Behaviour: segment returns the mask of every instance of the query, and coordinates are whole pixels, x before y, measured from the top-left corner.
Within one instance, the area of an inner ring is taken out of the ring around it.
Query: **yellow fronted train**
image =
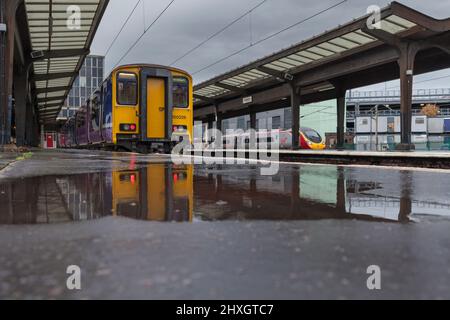
[[[163,150],[168,153],[174,145],[186,139],[192,142],[193,126],[193,93],[192,78],[187,72],[174,68],[156,65],[127,65],[115,68],[102,84],[91,96],[72,118],[68,120],[61,130],[60,137],[60,146],[69,148],[78,147],[97,147],[129,150],[146,153],[156,150]]]

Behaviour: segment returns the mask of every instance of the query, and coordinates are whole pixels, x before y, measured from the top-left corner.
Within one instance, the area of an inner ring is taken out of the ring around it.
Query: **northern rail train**
[[[173,145],[187,139],[192,142],[193,122],[193,95],[192,78],[187,72],[174,68],[156,65],[137,64],[121,66],[115,69],[111,73],[80,109],[63,125],[59,137],[59,143],[61,147],[72,148],[80,147],[89,148],[103,148],[122,149],[146,153],[156,149],[168,152]]]

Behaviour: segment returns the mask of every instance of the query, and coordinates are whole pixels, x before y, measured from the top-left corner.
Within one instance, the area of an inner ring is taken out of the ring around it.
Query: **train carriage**
[[[169,67],[154,65],[126,65],[115,69],[77,112],[74,117],[75,124],[73,146],[82,147],[106,147],[110,146],[116,149],[124,149],[132,151],[148,152],[158,149],[168,152],[174,144],[187,140],[192,142],[193,122],[193,100],[192,77],[187,73],[181,70]],[[69,129],[72,119],[71,118],[66,125]]]
[[[261,130],[257,132],[255,137],[258,148],[264,148],[277,146],[281,149],[292,149],[292,130]],[[305,127],[301,127],[299,133],[299,148],[306,150],[322,150],[326,148],[325,142],[323,138],[316,130]],[[248,148],[250,143],[250,132],[241,132],[236,134],[223,135],[223,146],[225,149],[244,148],[242,147]]]

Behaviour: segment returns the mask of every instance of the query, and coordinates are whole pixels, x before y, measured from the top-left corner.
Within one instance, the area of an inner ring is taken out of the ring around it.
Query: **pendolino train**
[[[78,147],[122,149],[146,153],[158,149],[168,152],[173,145],[187,139],[192,142],[193,122],[193,98],[192,77],[184,71],[170,67],[143,64],[122,66],[113,70],[102,84],[76,113],[73,117],[69,118],[61,130],[59,137],[60,146],[70,148]]]
[[[292,149],[292,130],[264,130],[256,132],[256,143],[260,149],[267,146],[276,144],[280,149]],[[316,130],[302,126],[299,133],[299,148],[306,150],[322,150],[326,148],[326,144],[323,138]],[[243,143],[247,149],[250,141],[250,132],[245,133],[229,134],[223,136],[223,148],[228,149],[239,148],[239,144]]]

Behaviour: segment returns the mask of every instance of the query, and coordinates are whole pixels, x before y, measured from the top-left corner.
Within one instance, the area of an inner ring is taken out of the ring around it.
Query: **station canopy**
[[[90,46],[109,0],[25,0],[27,17],[32,50],[32,65],[34,73],[32,79],[35,85],[40,119],[46,123],[54,123],[66,99],[74,81],[86,57],[89,53]]]
[[[237,92],[244,92],[265,84],[266,85],[274,84],[281,79],[289,79],[291,75],[295,75],[309,68],[338,59],[348,53],[353,52],[357,49],[365,47],[371,48],[382,44],[379,40],[364,31],[367,24],[368,15],[329,31],[276,53],[199,84],[194,87],[195,105],[211,104],[211,102],[226,99]],[[395,2],[381,11],[381,30],[400,37],[410,35],[415,31],[422,30],[414,20],[415,12],[411,9]],[[332,87],[323,89],[332,89],[333,85],[327,85]]]

